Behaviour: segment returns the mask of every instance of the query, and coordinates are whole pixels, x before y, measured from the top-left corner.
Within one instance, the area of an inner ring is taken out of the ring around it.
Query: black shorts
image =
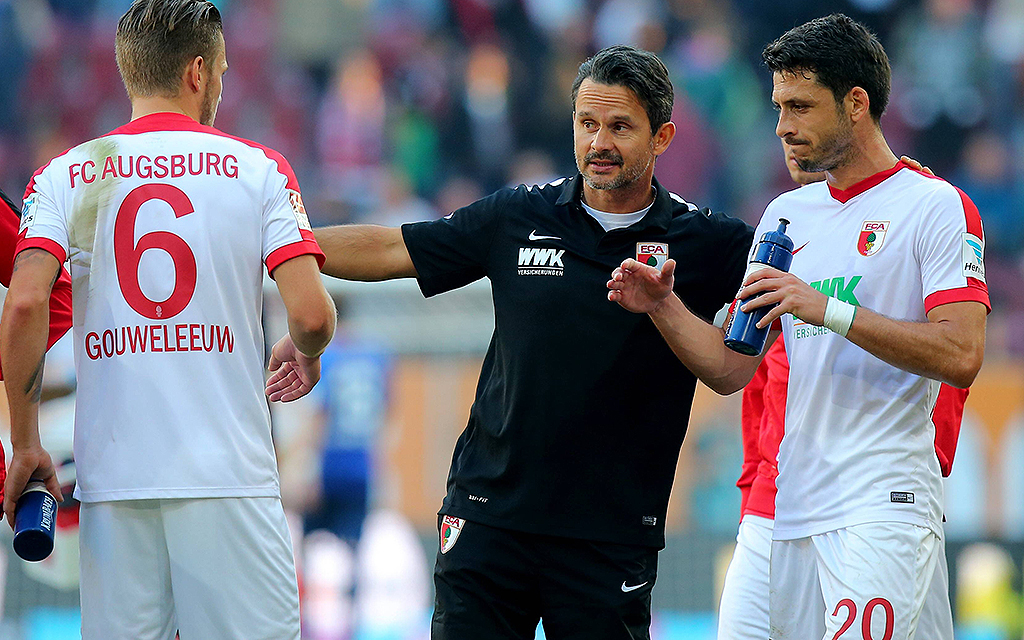
[[[514,640],[534,638],[538,621],[542,622],[548,640],[650,640],[651,592],[657,573],[657,550],[649,547],[598,542],[525,533],[466,522],[444,554],[439,547],[434,573],[436,595],[431,630],[432,640]],[[438,524],[448,538],[454,533],[441,516]]]

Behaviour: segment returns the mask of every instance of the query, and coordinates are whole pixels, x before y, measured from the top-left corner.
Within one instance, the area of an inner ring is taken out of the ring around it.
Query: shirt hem
[[[74,492],[74,498],[82,503],[153,499],[202,498],[245,497],[280,497],[280,489],[276,484],[268,486],[244,487],[165,488],[159,489],[139,489],[96,491],[80,491],[77,487]]]
[[[487,515],[471,509],[444,504],[437,515],[449,515],[488,526],[531,534],[608,543],[655,548],[660,550],[666,546],[663,528],[649,535],[618,535],[594,529],[581,530],[576,528],[562,527],[545,523],[544,525],[519,522],[510,522],[505,518]]]
[[[925,516],[895,512],[884,512],[869,516],[854,516],[800,526],[780,526],[777,518],[773,530],[773,540],[791,540],[804,538],[852,526],[878,522],[897,522],[919,526],[929,529],[941,538],[944,537],[942,525]]]

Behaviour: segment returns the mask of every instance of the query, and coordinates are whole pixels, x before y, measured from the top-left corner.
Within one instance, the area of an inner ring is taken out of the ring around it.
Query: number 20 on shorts
[[[888,600],[879,597],[870,600],[864,608],[861,627],[862,633],[862,640],[891,640],[894,632],[895,617],[892,605]],[[849,598],[840,601],[831,615],[834,617],[840,615],[840,609],[846,609],[847,617],[837,633],[833,636],[832,640],[839,640],[848,629],[855,623],[858,611],[857,605]],[[881,638],[874,638],[871,634],[872,618],[877,607],[882,607],[885,617],[885,629]]]

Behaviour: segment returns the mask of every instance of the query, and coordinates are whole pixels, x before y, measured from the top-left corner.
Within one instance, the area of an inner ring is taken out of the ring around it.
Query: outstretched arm
[[[341,225],[314,229],[314,237],[326,256],[326,260],[321,270],[326,275],[348,280],[365,281],[378,281],[406,277],[416,277],[417,273],[405,244],[401,229],[374,225]]]
[[[659,270],[632,259],[627,259],[613,271],[612,278],[607,284],[610,299],[629,311],[648,314],[672,350],[683,364],[707,386],[718,393],[728,395],[742,388],[753,376],[763,356],[752,357],[739,354],[724,345],[724,332],[693,314],[673,292],[675,261],[671,259]],[[769,345],[777,337],[778,331],[769,335]]]
[[[3,357],[6,377],[5,387],[10,410],[11,424],[12,455],[5,486],[4,511],[12,528],[16,501],[31,478],[42,479],[55,499],[62,500],[60,488],[51,459],[40,443],[38,424],[38,408],[42,386],[43,363],[46,349],[50,291],[60,272],[61,266],[57,258],[43,249],[29,248],[18,253],[14,263],[11,285],[4,304],[3,321],[0,325],[0,351]]]

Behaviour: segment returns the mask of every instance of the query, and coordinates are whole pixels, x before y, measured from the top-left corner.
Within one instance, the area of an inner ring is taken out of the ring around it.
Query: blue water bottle
[[[16,503],[15,512],[15,532],[13,547],[18,556],[27,561],[40,561],[49,556],[54,546],[54,534],[56,523],[57,502],[47,489],[42,481],[32,480],[28,484]]]
[[[756,296],[741,301],[736,305],[732,319],[726,331],[725,345],[736,352],[746,355],[755,356],[760,354],[764,347],[770,327],[760,329],[755,325],[771,310],[771,306],[761,307],[748,313],[741,310],[741,306]],[[794,244],[792,239],[784,233],[790,221],[781,218],[778,230],[764,233],[758,244],[744,276],[744,281],[752,274],[764,268],[769,267],[788,272],[792,261]]]

